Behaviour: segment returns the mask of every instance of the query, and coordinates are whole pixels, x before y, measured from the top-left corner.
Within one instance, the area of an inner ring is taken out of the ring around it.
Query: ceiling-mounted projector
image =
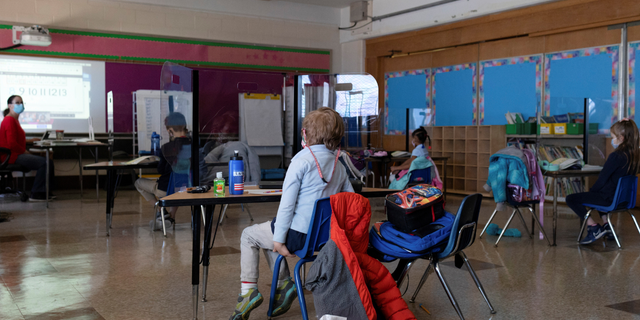
[[[34,25],[30,27],[17,26],[13,26],[12,30],[13,38],[13,44],[16,45],[43,46],[49,46],[52,42],[52,40],[48,29],[38,25]],[[16,35],[19,30],[21,33],[19,39]]]

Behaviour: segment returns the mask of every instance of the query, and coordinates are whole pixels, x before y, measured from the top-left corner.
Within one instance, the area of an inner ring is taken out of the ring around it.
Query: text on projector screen
[[[41,131],[45,129],[65,130],[67,132],[88,132],[88,119],[91,117],[95,132],[104,132],[105,123],[105,114],[104,62],[66,59],[20,57],[13,56],[10,58],[0,57],[0,101],[5,102],[11,95],[19,95],[23,98],[25,109],[19,120],[23,128],[28,131]]]

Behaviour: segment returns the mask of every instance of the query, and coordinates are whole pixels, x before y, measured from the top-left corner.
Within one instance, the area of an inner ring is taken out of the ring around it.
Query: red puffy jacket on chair
[[[318,317],[327,314],[346,317],[350,320],[358,320],[363,319],[376,320],[378,316],[374,308],[374,302],[386,320],[399,320],[416,319],[403,300],[394,280],[388,271],[380,262],[366,254],[369,238],[369,227],[371,216],[371,208],[368,200],[362,196],[354,193],[340,193],[330,197],[332,212],[330,240],[319,253],[316,260],[311,267],[307,277],[306,288],[313,292],[316,312]]]

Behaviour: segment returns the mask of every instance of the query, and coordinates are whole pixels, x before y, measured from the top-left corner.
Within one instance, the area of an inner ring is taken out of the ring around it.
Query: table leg
[[[105,181],[107,193],[106,198],[106,235],[110,237],[110,214],[111,192],[111,180],[112,170],[108,169],[107,170],[106,183]]]
[[[95,174],[96,180],[96,199],[99,204],[99,172],[97,169]],[[98,163],[98,148],[96,145],[95,152],[95,163]]]
[[[557,215],[558,217],[557,209],[558,187],[556,178],[553,178],[554,193],[553,198],[553,241],[552,245],[556,247],[557,222]]]
[[[83,197],[83,184],[82,165],[82,149],[80,148],[77,149],[79,157],[78,159],[79,159],[78,165],[79,163],[79,171],[80,187],[81,191],[80,189],[81,200]]]
[[[192,292],[193,314],[193,319],[197,319],[198,307],[199,272],[200,252],[200,242],[201,220],[199,210],[200,210],[199,206],[192,206],[192,221],[193,225],[192,252]]]
[[[221,205],[221,209],[217,220],[215,232],[211,241],[211,237],[213,226],[213,218],[215,210],[215,205],[211,206],[206,206],[206,216],[205,233],[204,246],[202,255],[203,267],[203,283],[202,302],[206,302],[207,285],[208,275],[208,271],[210,263],[210,250],[213,245],[215,241],[215,237],[217,233],[218,227],[224,205]]]
[[[50,185],[49,178],[49,174],[50,176],[49,169],[50,171],[49,164],[49,160],[50,162],[49,155],[49,148],[45,148],[46,168],[45,186],[46,190],[45,192],[46,202],[46,208],[49,208],[49,183]]]
[[[536,213],[536,208],[535,203],[533,206],[532,204],[533,210],[533,214],[531,219],[532,219],[531,229],[531,233],[532,237],[534,235],[535,225],[535,220],[533,215],[537,214]]]
[[[446,166],[447,168],[447,163],[448,159],[444,159],[443,162],[444,182],[443,180],[444,194],[444,199],[446,202],[447,192],[447,171]]]

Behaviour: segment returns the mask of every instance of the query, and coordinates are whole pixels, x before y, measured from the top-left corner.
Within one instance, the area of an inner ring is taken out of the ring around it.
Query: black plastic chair
[[[26,202],[28,200],[28,196],[25,191],[26,187],[26,179],[25,177],[26,173],[30,172],[31,170],[18,164],[9,164],[8,162],[11,156],[11,150],[6,148],[0,148],[0,155],[4,156],[5,160],[0,164],[0,194],[15,194],[19,196],[22,202]],[[12,172],[22,172],[22,176],[23,184],[22,191],[10,186],[8,182],[13,179]]]
[[[469,272],[476,285],[488,306],[492,314],[496,313],[487,296],[484,289],[463,250],[470,246],[474,243],[481,204],[483,198],[481,194],[473,194],[464,198],[460,206],[453,224],[451,234],[445,248],[440,252],[427,255],[422,259],[429,259],[430,262],[415,291],[409,302],[414,303],[418,293],[426,281],[431,269],[434,269],[451,303],[455,309],[460,319],[465,319],[453,294],[450,290],[440,269],[440,262],[445,259],[454,256],[456,257],[456,267],[461,268],[463,263],[467,266]],[[412,263],[408,263],[398,282],[398,286],[400,286]]]

